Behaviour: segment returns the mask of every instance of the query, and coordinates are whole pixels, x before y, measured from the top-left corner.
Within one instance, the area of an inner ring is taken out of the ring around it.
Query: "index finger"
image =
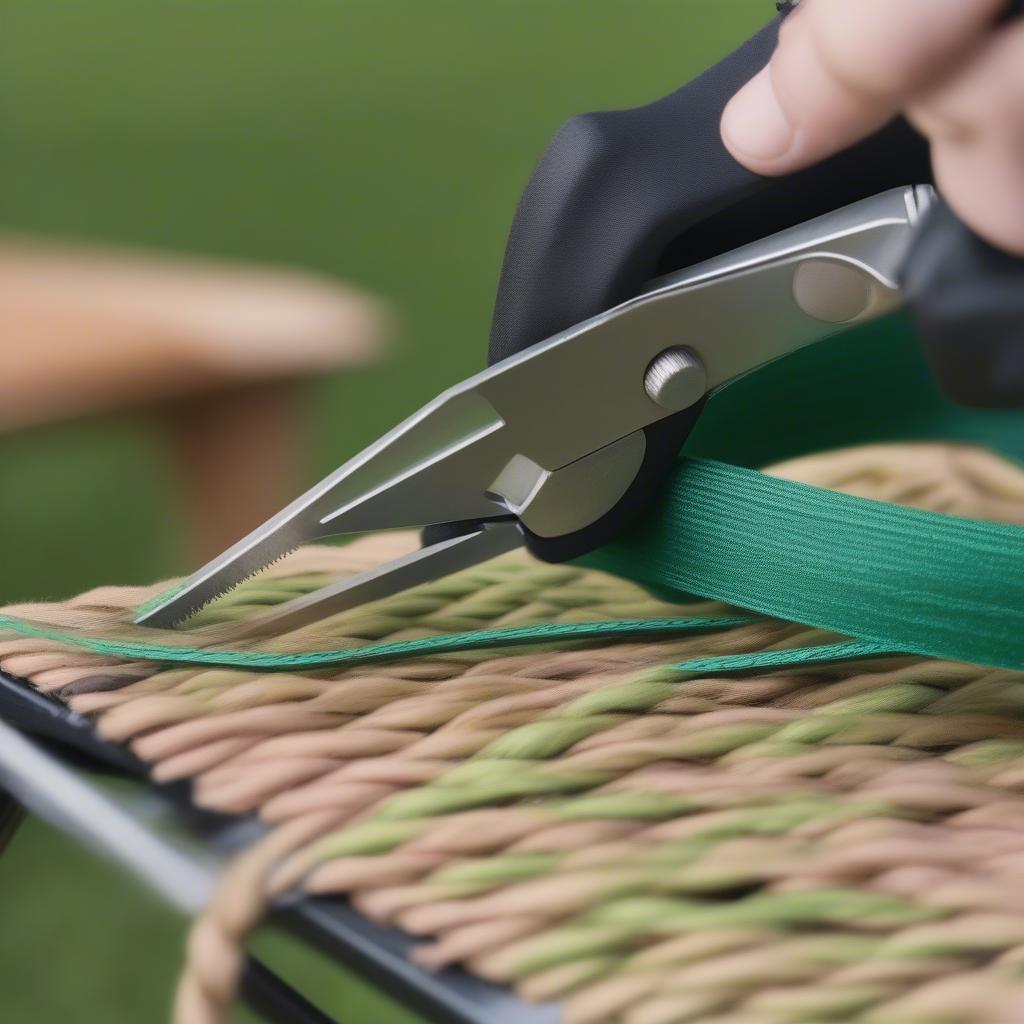
[[[722,117],[722,139],[737,161],[761,174],[787,174],[837,152],[883,126],[917,90],[927,87],[972,55],[1006,5],[1006,0],[804,0],[781,28],[779,43],[770,63],[732,98]]]

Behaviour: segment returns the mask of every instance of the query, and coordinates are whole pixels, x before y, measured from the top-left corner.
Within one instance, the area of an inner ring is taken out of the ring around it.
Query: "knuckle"
[[[929,91],[908,107],[908,115],[930,136],[962,141],[975,137],[1002,136],[1008,138],[1019,138],[1024,131],[1024,74],[1019,69],[1024,66],[1024,52],[1012,62],[1002,59],[1000,54],[983,54],[967,69],[950,81]]]
[[[955,68],[989,28],[993,11],[1002,0],[878,0],[807,0],[807,23],[820,59],[833,76],[846,88],[867,98],[906,96]]]

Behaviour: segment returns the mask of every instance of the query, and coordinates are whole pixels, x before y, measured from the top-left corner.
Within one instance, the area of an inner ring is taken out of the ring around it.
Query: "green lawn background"
[[[316,384],[308,401],[311,476],[324,473],[444,386],[483,365],[489,317],[507,226],[532,164],[559,123],[577,111],[642,103],[675,87],[740,41],[772,13],[769,0],[249,0],[86,0],[0,0],[0,224],[4,229],[291,264],[342,277],[391,300],[401,319],[400,341],[389,363]],[[184,569],[167,454],[149,418],[142,414],[0,437],[0,600],[60,596],[104,582],[141,582]],[[133,885],[39,824],[26,828],[0,863],[0,1022],[128,1024],[163,1020],[179,955],[182,925]],[[346,1021],[398,1022],[409,1018],[321,964],[279,944],[273,949]]]

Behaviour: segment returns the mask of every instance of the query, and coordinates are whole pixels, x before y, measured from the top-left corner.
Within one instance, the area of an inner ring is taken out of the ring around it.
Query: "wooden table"
[[[190,539],[189,563],[202,564],[292,499],[301,487],[304,451],[298,384],[305,379],[357,367],[381,358],[391,319],[382,303],[342,283],[305,272],[0,236],[0,434],[111,411],[146,408],[161,421],[172,446]]]

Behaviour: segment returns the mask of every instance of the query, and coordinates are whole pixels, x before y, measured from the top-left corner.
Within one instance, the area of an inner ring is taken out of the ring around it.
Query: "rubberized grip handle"
[[[938,386],[947,397],[962,405],[990,408],[1024,407],[1024,259],[995,248],[962,223],[943,200],[934,203],[917,233],[901,272],[901,283],[922,344],[929,359]],[[1011,0],[1001,22],[1018,19],[1024,12],[1024,0]]]
[[[742,167],[728,153],[718,133],[721,114],[730,97],[767,62],[777,43],[778,17],[737,50],[674,93],[638,109],[582,114],[565,123],[544,153],[522,197],[512,225],[499,284],[490,340],[490,363],[496,362],[639,293],[654,275],[689,265],[891,187],[931,180],[924,140],[899,120],[866,141],[807,170],[781,178],[764,178]]]
[[[960,404],[974,407],[1009,408],[1024,406],[1024,260],[997,249],[965,226],[941,199],[932,206],[916,235],[901,272],[901,283],[922,344],[940,389],[947,397]]]

